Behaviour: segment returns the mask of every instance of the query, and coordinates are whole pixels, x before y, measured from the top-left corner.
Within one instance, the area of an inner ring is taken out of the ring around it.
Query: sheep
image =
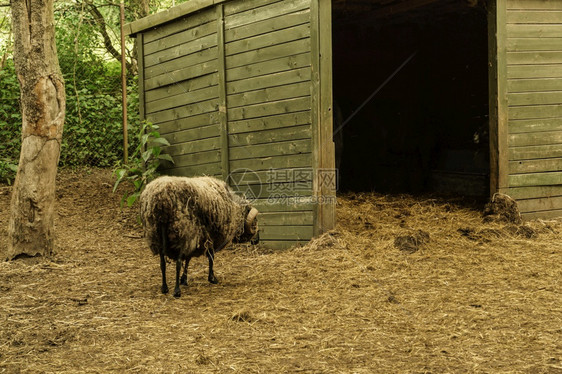
[[[258,210],[253,208],[246,199],[235,194],[223,181],[210,177],[183,177],[161,176],[148,184],[140,195],[141,217],[147,242],[154,255],[159,255],[162,278],[161,292],[165,294],[169,291],[166,281],[166,256],[176,262],[176,280],[174,294],[176,298],[181,296],[179,275],[183,261],[185,260],[185,267],[181,279],[181,285],[187,285],[187,269],[191,258],[206,254],[209,262],[208,281],[213,284],[218,283],[213,271],[214,254],[231,242],[248,242],[257,243],[259,239],[257,221]]]

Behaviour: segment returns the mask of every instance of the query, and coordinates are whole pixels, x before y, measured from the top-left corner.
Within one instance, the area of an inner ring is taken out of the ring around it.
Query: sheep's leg
[[[207,250],[207,255],[209,263],[209,268],[208,281],[213,284],[217,284],[219,282],[218,281],[214,274],[213,270],[214,256],[214,252],[210,250]]]
[[[179,258],[176,262],[176,279],[174,293],[174,297],[178,298],[181,296],[180,283],[180,275],[182,264],[182,260],[180,259]]]
[[[180,282],[181,285],[186,285],[186,287],[188,283],[187,278],[188,267],[191,257],[187,257],[185,261],[185,265],[183,273],[181,277]]]
[[[168,287],[166,281],[166,264],[165,257],[163,253],[160,253],[160,266],[162,274],[162,281],[161,292],[164,294],[168,293]]]

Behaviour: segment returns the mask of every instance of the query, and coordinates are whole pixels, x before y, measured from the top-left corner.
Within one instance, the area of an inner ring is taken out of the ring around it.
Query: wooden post
[[[128,162],[128,145],[127,112],[127,93],[126,70],[125,45],[124,20],[124,4],[123,0],[122,0],[120,4],[120,19],[121,53],[121,64],[122,96],[123,135],[123,160],[126,165]]]
[[[224,25],[224,11],[223,4],[219,4],[216,6],[217,10],[217,23],[218,27],[217,34],[218,56],[218,71],[219,83],[218,87],[219,91],[219,111],[221,152],[221,166],[223,179],[228,183],[228,176],[230,172],[229,152],[228,131],[228,121],[226,93],[226,71],[225,48]]]

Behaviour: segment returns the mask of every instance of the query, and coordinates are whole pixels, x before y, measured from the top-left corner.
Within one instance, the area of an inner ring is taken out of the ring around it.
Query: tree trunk
[[[20,255],[34,256],[51,254],[53,249],[54,223],[55,182],[65,114],[65,97],[64,84],[56,52],[53,7],[53,0],[11,0],[14,41],[14,59],[16,71],[20,85],[22,117],[22,145],[18,170],[13,189],[10,220],[8,229],[9,239],[7,251],[3,257],[7,259],[12,259]]]

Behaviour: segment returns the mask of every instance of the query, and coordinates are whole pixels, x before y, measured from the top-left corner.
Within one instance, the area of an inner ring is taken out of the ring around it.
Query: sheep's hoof
[[[212,284],[218,284],[219,282],[217,278],[213,275],[208,277],[208,281]]]
[[[188,285],[187,278],[187,276],[183,276],[183,274],[180,280],[180,284],[186,286]]]
[[[177,287],[174,291],[173,297],[174,296],[175,298],[179,298],[181,295],[181,290],[178,288]]]
[[[168,286],[165,284],[163,284],[161,288],[162,295],[163,294],[167,294],[169,291]]]

